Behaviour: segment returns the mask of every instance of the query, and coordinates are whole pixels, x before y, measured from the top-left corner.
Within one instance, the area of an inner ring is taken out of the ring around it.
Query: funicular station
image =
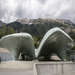
[[[5,59],[2,55],[1,57],[2,52],[1,54],[0,52],[0,62],[3,62],[0,64],[0,68],[2,72],[3,71],[2,73],[2,74],[10,72],[9,73],[8,75],[11,73],[15,74],[20,73],[17,75],[21,75],[22,72],[22,75],[26,74],[27,72],[27,75],[73,75],[75,74],[74,69],[75,69],[74,62],[70,61],[71,60],[75,60],[71,58],[75,58],[75,51],[72,51],[71,49],[73,45],[73,41],[71,37],[66,33],[64,31],[57,27],[54,28],[50,29],[45,35],[41,41],[39,47],[36,49],[35,50],[34,41],[31,35],[27,33],[18,33],[7,35],[1,38],[0,41],[0,48],[3,48],[8,50],[9,51],[5,53],[8,53],[8,55]],[[56,56],[56,57],[55,57],[52,59],[53,56]],[[17,72],[15,72],[15,70],[16,68]],[[58,58],[60,59],[56,59],[57,56]],[[5,69],[7,70],[3,70],[5,71],[2,70]],[[27,68],[28,72],[26,70]],[[1,61],[3,60],[4,62]],[[71,52],[71,56],[70,54]],[[7,59],[8,61],[6,61]],[[5,68],[9,68],[7,69]],[[38,51],[35,51],[36,50]],[[8,59],[9,57],[9,60]],[[68,61],[70,62],[67,62]]]

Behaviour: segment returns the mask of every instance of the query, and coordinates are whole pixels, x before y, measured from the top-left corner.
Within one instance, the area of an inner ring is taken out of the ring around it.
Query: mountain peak
[[[74,25],[75,27],[75,24],[74,23],[67,19],[50,19],[52,18],[48,19],[44,19],[40,18],[36,19],[30,19],[25,18],[21,19],[17,19],[16,21],[21,23],[22,24],[36,24],[45,23],[52,22],[56,22],[64,24],[68,24],[73,26]]]

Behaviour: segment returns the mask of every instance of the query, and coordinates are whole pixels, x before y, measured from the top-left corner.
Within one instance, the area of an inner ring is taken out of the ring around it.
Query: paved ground
[[[4,70],[0,69],[0,75],[33,75],[33,70],[19,70],[11,69],[13,70],[8,69],[4,69],[6,70],[2,69]]]
[[[48,62],[44,62],[32,61],[14,61],[10,62],[2,62],[0,65],[0,75],[36,75],[36,69],[34,74],[34,69],[33,71],[34,67],[34,62],[36,65],[36,67],[39,74],[37,75],[75,75],[75,62],[50,62],[52,61]]]
[[[34,62],[32,61],[26,62],[24,62],[20,61],[22,62],[18,61],[14,62],[15,61],[11,62],[2,62],[0,65],[0,75],[34,75],[33,68],[34,63],[33,65]]]

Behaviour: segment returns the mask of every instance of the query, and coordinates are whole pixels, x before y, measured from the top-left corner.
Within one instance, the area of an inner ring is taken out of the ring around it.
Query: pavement
[[[0,65],[0,75],[34,75],[33,68],[34,63],[33,65],[34,62],[32,61],[10,61],[8,62],[2,62]]]
[[[0,75],[37,75],[36,69],[37,67],[37,71],[40,71],[38,72],[39,74],[38,75],[75,75],[75,62],[50,62],[52,61],[48,62],[50,61],[44,62],[40,62],[36,60],[34,61],[15,61],[1,62],[0,65]],[[35,64],[36,66],[35,68],[34,66]]]

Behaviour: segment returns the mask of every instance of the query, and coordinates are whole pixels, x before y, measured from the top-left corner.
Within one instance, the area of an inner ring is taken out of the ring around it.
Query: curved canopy
[[[56,27],[52,29],[47,32],[43,38],[36,53],[36,57],[40,59],[42,58],[46,59],[50,59],[50,58],[52,54],[57,54],[63,61],[67,48],[71,48],[72,47],[72,43],[73,41],[69,35],[59,28],[57,27]]]
[[[18,56],[21,55],[23,60],[33,60],[35,57],[39,59],[48,59],[48,61],[51,57],[51,56],[55,54],[56,55],[60,57],[58,58],[62,58],[60,59],[64,60],[66,54],[66,50],[69,48],[70,49],[72,47],[73,41],[69,35],[59,28],[56,27],[52,29],[47,32],[43,38],[36,52],[35,51],[34,43],[33,39],[31,35],[27,33],[18,33],[12,34],[5,36],[0,39],[0,47],[3,48],[7,48],[10,52],[12,55],[15,61],[16,60],[20,57]]]
[[[33,40],[31,35],[27,33],[16,33],[14,34],[8,35],[1,38],[0,41],[0,47],[5,48],[7,48],[11,53],[14,57],[15,60],[18,59],[18,58],[20,54],[20,52],[24,60],[26,57],[26,60],[30,59],[29,60],[34,58],[35,55],[34,48]]]

